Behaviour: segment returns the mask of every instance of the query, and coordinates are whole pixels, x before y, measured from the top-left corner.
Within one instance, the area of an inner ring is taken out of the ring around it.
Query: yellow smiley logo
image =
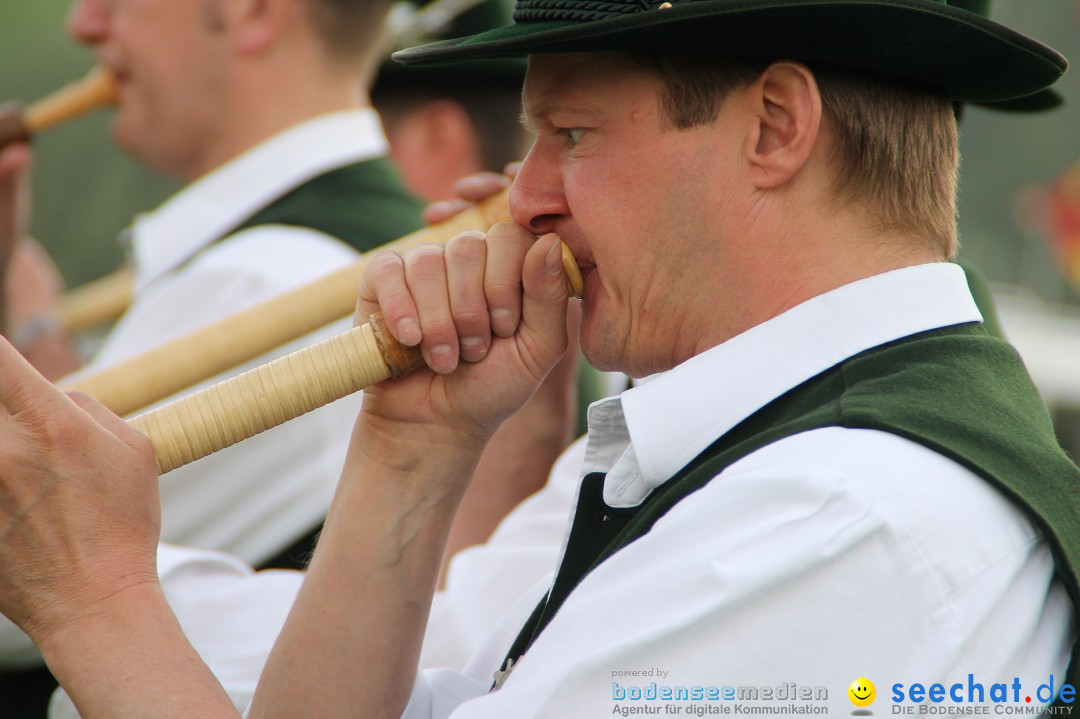
[[[851,702],[858,707],[865,707],[870,705],[876,699],[876,689],[873,683],[864,677],[860,677],[851,684],[848,689],[848,695]]]

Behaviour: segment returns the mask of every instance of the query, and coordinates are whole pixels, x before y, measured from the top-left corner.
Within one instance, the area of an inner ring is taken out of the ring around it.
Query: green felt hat
[[[513,24],[460,39],[439,41],[394,53],[394,59],[408,65],[554,52],[633,51],[720,49],[731,56],[792,59],[871,71],[938,88],[954,101],[991,102],[1027,97],[1050,86],[1064,73],[1068,62],[1055,50],[978,14],[949,5],[943,0],[657,0],[517,0]]]

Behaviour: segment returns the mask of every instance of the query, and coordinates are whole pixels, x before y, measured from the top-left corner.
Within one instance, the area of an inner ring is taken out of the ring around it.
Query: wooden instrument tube
[[[381,315],[377,313],[365,324],[206,388],[129,420],[131,426],[149,436],[154,447],[159,472],[163,474],[385,379],[404,376],[424,364],[419,348],[405,347],[393,338]],[[581,297],[583,281],[576,261],[564,243],[563,264],[573,296]]]
[[[371,253],[367,253],[356,262],[332,274],[164,344],[144,354],[94,374],[60,381],[61,389],[86,392],[119,415],[127,415],[255,358],[352,313],[355,307],[359,282]],[[402,250],[422,244],[445,243],[463,230],[485,228],[502,221],[509,221],[507,190],[444,222],[412,233],[380,248]]]
[[[160,473],[165,473],[385,379],[402,376],[423,363],[419,349],[402,347],[391,336],[380,316],[373,316],[370,322],[211,386],[129,420],[130,425],[149,436],[154,447]]]
[[[117,99],[115,80],[112,74],[102,68],[95,68],[82,80],[67,86],[33,104],[21,112],[10,110],[0,114],[0,148],[15,141],[26,141],[39,132],[71,119],[78,117],[92,110],[114,105]]]
[[[67,292],[62,297],[58,313],[61,326],[67,334],[74,333],[116,320],[125,312],[131,301],[133,280],[133,272],[125,267]]]

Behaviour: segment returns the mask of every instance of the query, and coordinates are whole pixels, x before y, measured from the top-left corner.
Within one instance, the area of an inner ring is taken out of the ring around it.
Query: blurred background
[[[961,258],[981,269],[992,283],[1005,333],[1018,346],[1053,413],[1063,442],[1075,457],[1080,456],[1080,69],[1073,69],[1056,87],[1066,98],[1065,106],[1045,113],[1019,114],[968,107],[961,128],[962,169],[960,203]],[[137,212],[155,207],[177,187],[173,182],[143,171],[110,145],[107,112],[101,112],[45,133],[36,142],[33,232],[53,255],[70,287],[115,270],[123,257],[115,238]],[[0,100],[32,101],[83,75],[92,63],[89,53],[68,40],[64,28],[68,0],[4,0],[0,5]],[[1080,0],[994,0],[992,17],[1045,42],[1080,64]]]

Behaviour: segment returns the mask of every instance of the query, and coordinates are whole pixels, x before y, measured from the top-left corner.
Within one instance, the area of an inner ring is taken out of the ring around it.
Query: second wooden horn
[[[8,113],[4,118],[0,118],[0,147],[14,141],[23,141],[48,128],[82,115],[94,109],[114,105],[117,99],[115,79],[107,70],[97,67],[81,80],[64,87],[31,105],[21,112]]]
[[[282,346],[330,323],[352,314],[355,306],[359,282],[371,253],[366,253],[356,262],[332,274],[171,341],[138,356],[91,375],[78,375],[58,383],[63,390],[86,392],[118,415],[128,415]],[[507,190],[444,222],[412,233],[380,248],[400,250],[423,244],[444,243],[465,229],[485,229],[501,221],[509,221]]]
[[[424,364],[419,349],[402,346],[393,338],[380,314],[376,314],[365,324],[206,388],[129,420],[129,424],[150,437],[161,474],[168,472],[385,379],[402,376]],[[580,297],[583,291],[582,277],[575,259],[564,243],[563,262],[572,296]]]

